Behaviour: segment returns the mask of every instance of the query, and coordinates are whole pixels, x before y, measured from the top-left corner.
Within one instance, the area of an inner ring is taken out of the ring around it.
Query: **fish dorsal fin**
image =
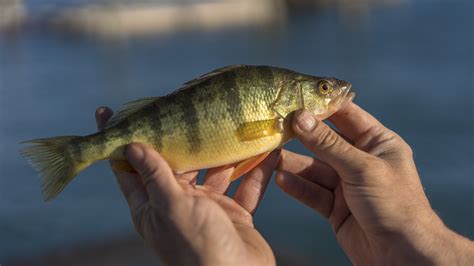
[[[105,129],[115,126],[129,116],[135,113],[141,109],[147,106],[159,98],[160,97],[145,97],[147,98],[143,98],[135,100],[134,100],[123,105],[112,117],[107,123],[105,126]]]
[[[229,66],[228,66],[216,69],[210,72],[200,76],[185,83],[184,83],[182,87],[175,92],[177,92],[193,86],[210,79],[211,78],[226,72],[240,68],[246,67],[246,65],[231,65]]]

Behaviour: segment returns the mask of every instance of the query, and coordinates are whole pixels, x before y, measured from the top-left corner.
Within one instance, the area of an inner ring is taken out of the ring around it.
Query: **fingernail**
[[[103,115],[105,112],[106,114],[106,112],[108,108],[106,106],[102,106],[96,109],[96,114],[99,115]]]
[[[138,145],[132,143],[132,144],[127,145],[124,150],[124,154],[126,158],[134,157],[137,159],[141,159],[143,156],[143,149]]]
[[[314,117],[309,111],[303,110],[302,111],[296,114],[296,122],[299,129],[304,132],[309,132],[313,130],[316,124],[316,121]]]
[[[281,172],[277,172],[276,177],[275,175],[275,180],[278,185],[283,185],[285,183],[286,179],[285,175]]]

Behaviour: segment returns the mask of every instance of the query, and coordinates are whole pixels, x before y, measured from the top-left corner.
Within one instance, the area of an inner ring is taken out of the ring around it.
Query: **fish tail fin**
[[[74,143],[80,142],[83,137],[75,136],[62,136],[58,137],[29,140],[21,143],[29,145],[19,152],[38,173],[40,177],[44,201],[48,201],[57,196],[77,174],[91,164],[80,159],[80,153],[74,152]]]

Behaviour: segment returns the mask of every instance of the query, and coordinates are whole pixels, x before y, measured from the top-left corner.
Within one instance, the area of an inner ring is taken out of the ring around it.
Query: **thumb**
[[[181,189],[175,178],[174,174],[166,161],[153,149],[142,144],[135,143],[127,146],[126,151],[126,155],[129,162],[133,167],[142,177],[149,199],[159,204],[163,203],[166,204],[173,201],[179,193]]]
[[[358,149],[349,143],[331,128],[308,111],[304,110],[300,110],[294,114],[292,122],[292,127],[296,136],[302,143],[306,147],[315,154],[323,161],[335,169],[342,178],[347,174],[361,171],[368,166],[367,161],[371,155]]]

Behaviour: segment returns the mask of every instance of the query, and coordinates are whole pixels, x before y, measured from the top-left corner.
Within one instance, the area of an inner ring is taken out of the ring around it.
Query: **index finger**
[[[238,188],[234,196],[234,200],[247,210],[250,214],[254,214],[262,198],[273,172],[277,165],[280,157],[281,150],[273,150],[268,157],[255,168],[250,171],[244,178]]]
[[[333,115],[329,119],[341,132],[345,136],[354,141],[358,139],[359,137],[370,129],[376,126],[383,126],[379,121],[367,112],[353,102],[350,102],[343,107],[343,108],[339,110]]]

